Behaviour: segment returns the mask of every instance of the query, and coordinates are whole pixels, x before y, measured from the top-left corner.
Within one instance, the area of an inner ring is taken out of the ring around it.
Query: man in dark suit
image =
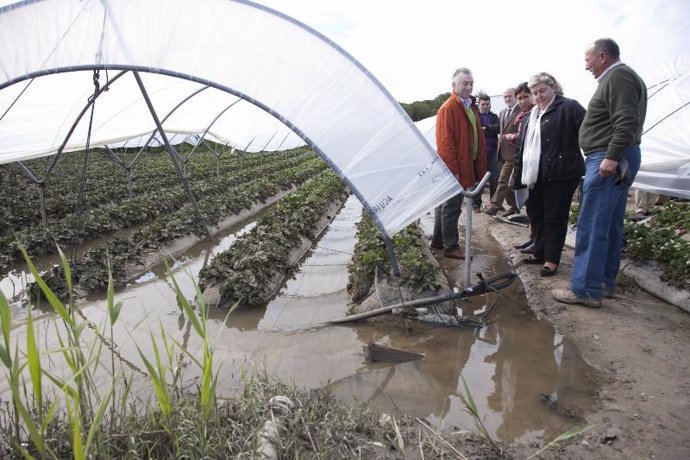
[[[489,182],[489,188],[490,192],[489,197],[490,199],[496,191],[498,183],[499,171],[497,163],[497,152],[498,136],[500,128],[499,116],[491,111],[491,99],[486,93],[479,93],[477,98],[478,100],[478,108],[480,116],[480,122],[486,143],[486,147],[488,170],[491,174]],[[480,194],[473,200],[473,208],[480,209],[482,199]]]
[[[516,144],[509,141],[517,132],[518,126],[515,122],[516,118],[520,111],[517,102],[514,88],[508,88],[503,94],[504,101],[506,104],[506,108],[500,112],[499,117],[500,124],[498,148],[497,154],[499,175],[498,184],[496,191],[492,196],[490,205],[485,212],[490,215],[497,215],[503,208],[504,199],[510,208],[500,215],[507,216],[520,212],[517,208],[513,192],[509,189],[508,184],[513,168],[515,158]]]

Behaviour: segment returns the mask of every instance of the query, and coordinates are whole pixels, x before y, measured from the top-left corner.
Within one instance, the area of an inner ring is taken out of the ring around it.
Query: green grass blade
[[[45,449],[44,439],[39,429],[27,408],[21,398],[20,389],[19,376],[21,371],[17,365],[17,361],[18,357],[15,354],[15,357],[10,384],[14,407],[23,422],[31,440],[40,453],[44,453]]]
[[[537,456],[557,443],[562,442],[571,438],[579,435],[589,430],[595,426],[595,424],[591,424],[593,425],[575,427],[559,435],[539,450],[526,459],[529,460]]]
[[[44,432],[53,419],[55,415],[58,406],[58,402],[56,400],[50,407],[46,413],[41,423],[41,432]]]
[[[40,356],[37,345],[35,335],[35,330],[30,306],[27,309],[28,314],[27,321],[27,344],[26,353],[29,371],[33,386],[34,397],[36,398],[38,407],[39,415],[43,409],[41,369]]]
[[[107,298],[107,310],[109,314],[110,324],[112,326],[116,323],[119,317],[120,313],[123,303],[114,301],[114,282],[111,271],[109,265],[108,275]]]
[[[8,301],[0,290],[0,324],[2,332],[4,345],[0,345],[0,358],[5,366],[8,370],[12,367],[12,363],[10,351],[10,336],[11,312]]]
[[[73,319],[62,303],[47,285],[40,275],[36,267],[32,261],[23,245],[19,242],[18,245],[31,272],[36,282],[48,301],[54,309],[69,326],[73,326]]]
[[[112,386],[109,392],[106,397],[101,399],[99,406],[93,419],[88,433],[84,451],[88,455],[95,435],[100,429],[101,422],[114,391]]]
[[[467,383],[462,374],[461,373],[461,378],[465,392],[465,396],[466,400],[466,405],[473,415],[478,417],[479,415],[477,407],[471,392]]]
[[[81,420],[75,406],[78,405],[78,401],[73,405],[70,400],[66,400],[67,412],[72,434],[72,442],[73,458],[76,460],[84,460],[85,458],[82,441],[82,429]]]
[[[66,282],[70,299],[72,298],[73,288],[73,283],[72,276],[71,267],[68,260],[60,247],[56,244],[59,255],[63,269],[64,269]]]
[[[145,356],[139,347],[137,345],[137,349],[149,373],[149,376],[153,383],[154,388],[161,410],[166,417],[171,413],[170,401],[165,383],[165,378],[164,371],[159,372]],[[158,356],[157,347],[152,339],[153,344],[156,356]]]
[[[199,319],[188,301],[184,296],[171,268],[169,266],[166,260],[166,267],[173,283],[176,293],[178,304],[187,316],[196,332],[201,337],[205,337],[205,332],[203,324]]]

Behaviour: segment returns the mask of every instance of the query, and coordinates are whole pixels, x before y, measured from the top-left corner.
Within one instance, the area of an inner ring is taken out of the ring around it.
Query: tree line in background
[[[438,110],[441,106],[450,96],[450,92],[441,94],[435,98],[430,100],[417,101],[410,103],[399,103],[407,113],[410,118],[415,122],[419,121],[428,117],[435,116]]]

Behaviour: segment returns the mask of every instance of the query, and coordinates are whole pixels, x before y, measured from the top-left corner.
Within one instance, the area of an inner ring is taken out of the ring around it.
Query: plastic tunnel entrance
[[[239,149],[248,145],[267,146],[272,142],[284,145],[293,131],[328,162],[372,215],[387,239],[429,209],[461,191],[460,186],[396,101],[370,73],[350,55],[316,31],[283,14],[252,2],[207,0],[201,5],[180,1],[154,1],[142,6],[123,1],[64,2],[49,0],[38,2],[20,2],[0,9],[0,45],[15,52],[0,56],[0,138],[4,138],[0,164],[55,154],[74,118],[75,101],[84,100],[92,93],[91,72],[100,71],[100,85],[106,85],[109,71],[139,71],[156,113],[165,114],[202,84],[217,89],[190,99],[161,125],[167,135],[207,133],[208,138]],[[92,148],[100,148],[151,133],[157,128],[137,87],[122,82],[99,96],[90,133],[83,122],[76,127],[64,149],[70,151],[84,149],[88,137]],[[219,117],[222,108],[227,108],[230,95],[252,104],[238,104]],[[184,22],[185,34],[172,33],[180,22]],[[255,118],[248,126],[248,113]],[[207,27],[221,22],[225,27]]]

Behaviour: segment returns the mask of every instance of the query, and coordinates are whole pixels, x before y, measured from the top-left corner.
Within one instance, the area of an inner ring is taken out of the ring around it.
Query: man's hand
[[[618,161],[613,160],[605,158],[600,164],[599,173],[601,177],[605,177],[614,176],[616,173],[618,165]]]

